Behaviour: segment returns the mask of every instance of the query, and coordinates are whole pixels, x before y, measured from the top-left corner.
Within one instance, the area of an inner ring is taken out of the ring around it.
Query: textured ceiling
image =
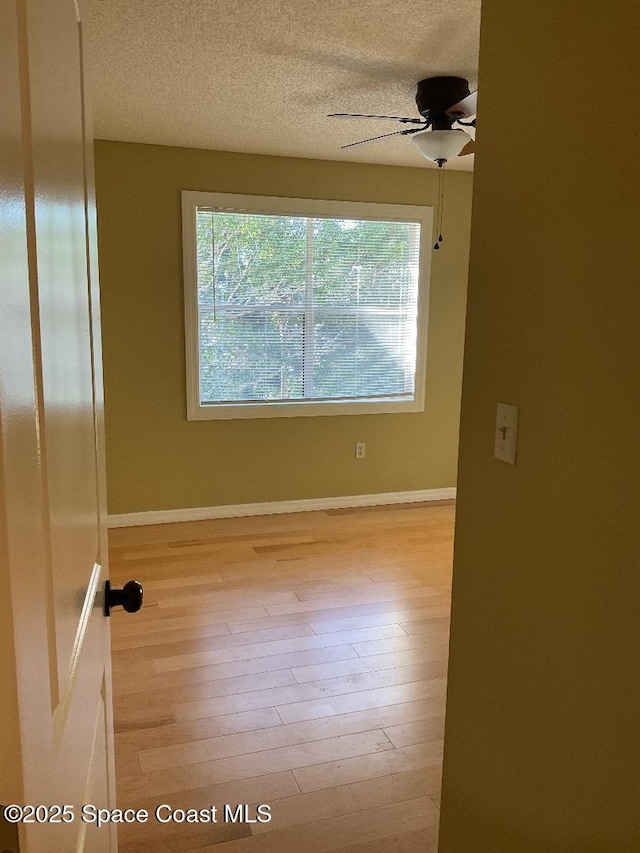
[[[419,116],[414,100],[416,82],[426,77],[447,74],[467,77],[472,90],[476,87],[480,0],[92,0],[89,36],[92,64],[95,135],[104,139],[344,161],[430,167],[407,138],[401,136],[342,151],[340,145],[403,128],[388,122],[327,119],[330,111]],[[472,169],[473,156],[457,158],[446,167]]]

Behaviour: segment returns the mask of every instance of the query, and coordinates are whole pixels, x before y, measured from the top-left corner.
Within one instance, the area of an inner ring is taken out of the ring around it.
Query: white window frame
[[[182,190],[182,218],[186,363],[187,420],[230,419],[394,413],[424,411],[429,293],[433,208],[425,206],[291,198],[189,191]],[[197,209],[202,207],[258,214],[272,213],[281,215],[338,217],[360,219],[415,222],[420,224],[419,270],[417,319],[415,392],[412,400],[383,399],[350,401],[300,401],[247,403],[200,403],[199,317],[197,281],[197,238],[196,219]]]

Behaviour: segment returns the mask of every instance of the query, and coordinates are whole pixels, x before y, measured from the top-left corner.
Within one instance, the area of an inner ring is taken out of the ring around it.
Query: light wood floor
[[[110,536],[112,580],[116,586],[134,577],[145,585],[145,605],[139,614],[112,613],[113,671],[119,808],[146,808],[152,816],[148,823],[121,828],[120,853],[331,853],[436,853],[437,841],[454,510],[451,502],[254,517],[114,530]],[[161,802],[176,808],[220,808],[217,824],[157,823],[152,812]],[[245,804],[269,804],[273,819],[268,823],[224,823],[222,805]]]

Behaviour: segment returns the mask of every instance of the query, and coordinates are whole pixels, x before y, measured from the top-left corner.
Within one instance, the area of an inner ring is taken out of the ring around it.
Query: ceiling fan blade
[[[398,121],[403,123],[420,124],[424,124],[426,120],[422,119],[403,117],[385,116],[377,115],[352,114],[337,113],[339,114],[328,114],[328,117],[351,118],[365,119],[384,120]]]
[[[417,132],[423,128],[417,128],[415,129],[409,129],[393,132],[370,138],[346,145],[340,147],[343,149],[350,148],[372,142],[380,139],[397,135],[405,135]]]
[[[475,140],[470,140],[462,149],[458,156],[462,156],[475,153]]]
[[[463,117],[467,118],[476,115],[477,111],[477,90],[445,110],[446,115],[450,116]]]

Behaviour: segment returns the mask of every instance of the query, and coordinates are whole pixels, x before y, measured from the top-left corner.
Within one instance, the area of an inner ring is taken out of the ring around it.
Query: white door
[[[102,613],[107,554],[106,550],[102,428],[102,388],[91,137],[84,102],[81,5],[70,0],[0,0],[0,254],[2,270],[0,293],[0,618],[2,718],[0,769],[0,804],[55,807],[23,812],[19,830],[20,853],[60,853],[116,851],[113,828],[82,819],[83,804],[113,808],[114,775],[108,619]],[[15,850],[8,826],[1,828],[9,840],[0,849]]]

